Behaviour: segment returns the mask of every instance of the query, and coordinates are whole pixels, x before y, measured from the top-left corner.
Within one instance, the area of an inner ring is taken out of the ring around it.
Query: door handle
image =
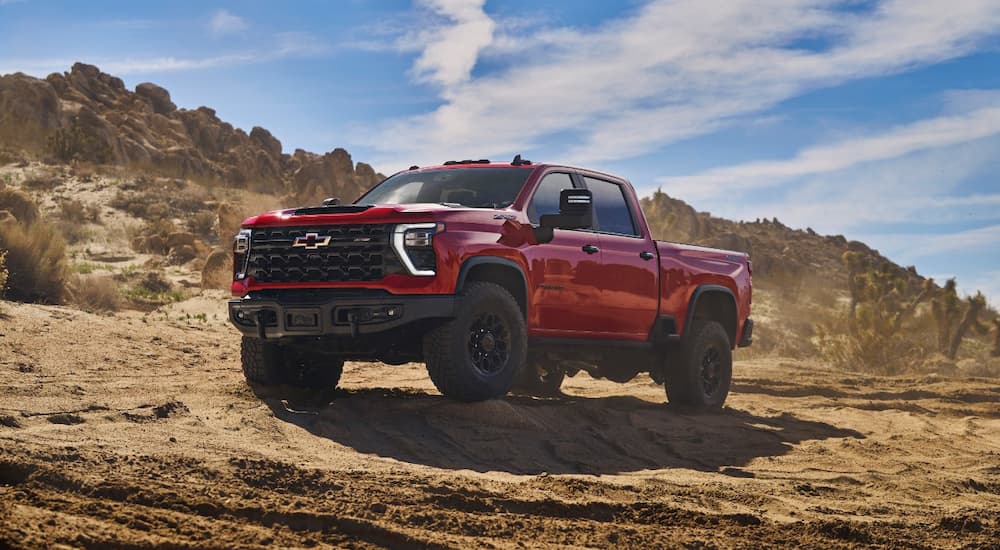
[[[644,251],[639,253],[640,258],[644,260],[651,260],[655,258],[655,254],[651,252],[647,251]]]
[[[594,254],[599,252],[600,250],[597,246],[588,244],[588,245],[583,245],[582,250],[588,254]]]

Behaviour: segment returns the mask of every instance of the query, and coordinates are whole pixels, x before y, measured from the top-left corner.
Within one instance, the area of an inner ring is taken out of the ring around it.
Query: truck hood
[[[489,209],[458,207],[452,207],[440,204],[422,203],[416,204],[372,205],[341,205],[326,207],[303,207],[272,211],[248,218],[242,222],[243,227],[335,224],[360,223],[394,223],[451,217],[458,213],[479,212],[496,212]]]

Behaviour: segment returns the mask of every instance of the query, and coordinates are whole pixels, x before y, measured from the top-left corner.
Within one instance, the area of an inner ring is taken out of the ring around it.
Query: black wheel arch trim
[[[495,256],[474,256],[464,261],[461,267],[456,281],[455,292],[457,294],[463,291],[466,284],[466,279],[473,268],[483,265],[497,265],[509,268],[514,269],[519,276],[523,285],[525,293],[525,317],[527,318],[528,299],[530,291],[528,285],[527,278],[521,265],[512,259]]]
[[[709,293],[721,293],[727,295],[732,302],[734,313],[735,326],[731,327],[724,327],[728,333],[732,335],[729,342],[734,349],[737,343],[736,341],[738,337],[737,333],[739,322],[739,312],[735,295],[732,290],[725,286],[714,284],[705,284],[697,287],[690,298],[681,337],[682,341],[686,344],[690,336],[690,328],[693,322],[698,300],[703,295]]]

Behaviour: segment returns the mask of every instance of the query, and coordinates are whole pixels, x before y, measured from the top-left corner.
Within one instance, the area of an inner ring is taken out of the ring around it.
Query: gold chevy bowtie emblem
[[[320,247],[328,246],[331,240],[330,236],[319,237],[318,233],[307,233],[306,235],[298,237],[294,240],[293,247],[302,247],[308,250],[314,250]]]

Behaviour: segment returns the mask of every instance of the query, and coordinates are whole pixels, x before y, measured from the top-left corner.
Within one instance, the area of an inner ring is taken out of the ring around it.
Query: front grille
[[[385,275],[387,263],[395,263],[390,246],[391,226],[378,224],[346,225],[253,228],[247,269],[248,275],[263,283],[369,281],[380,280]],[[297,241],[307,246],[294,246]]]

